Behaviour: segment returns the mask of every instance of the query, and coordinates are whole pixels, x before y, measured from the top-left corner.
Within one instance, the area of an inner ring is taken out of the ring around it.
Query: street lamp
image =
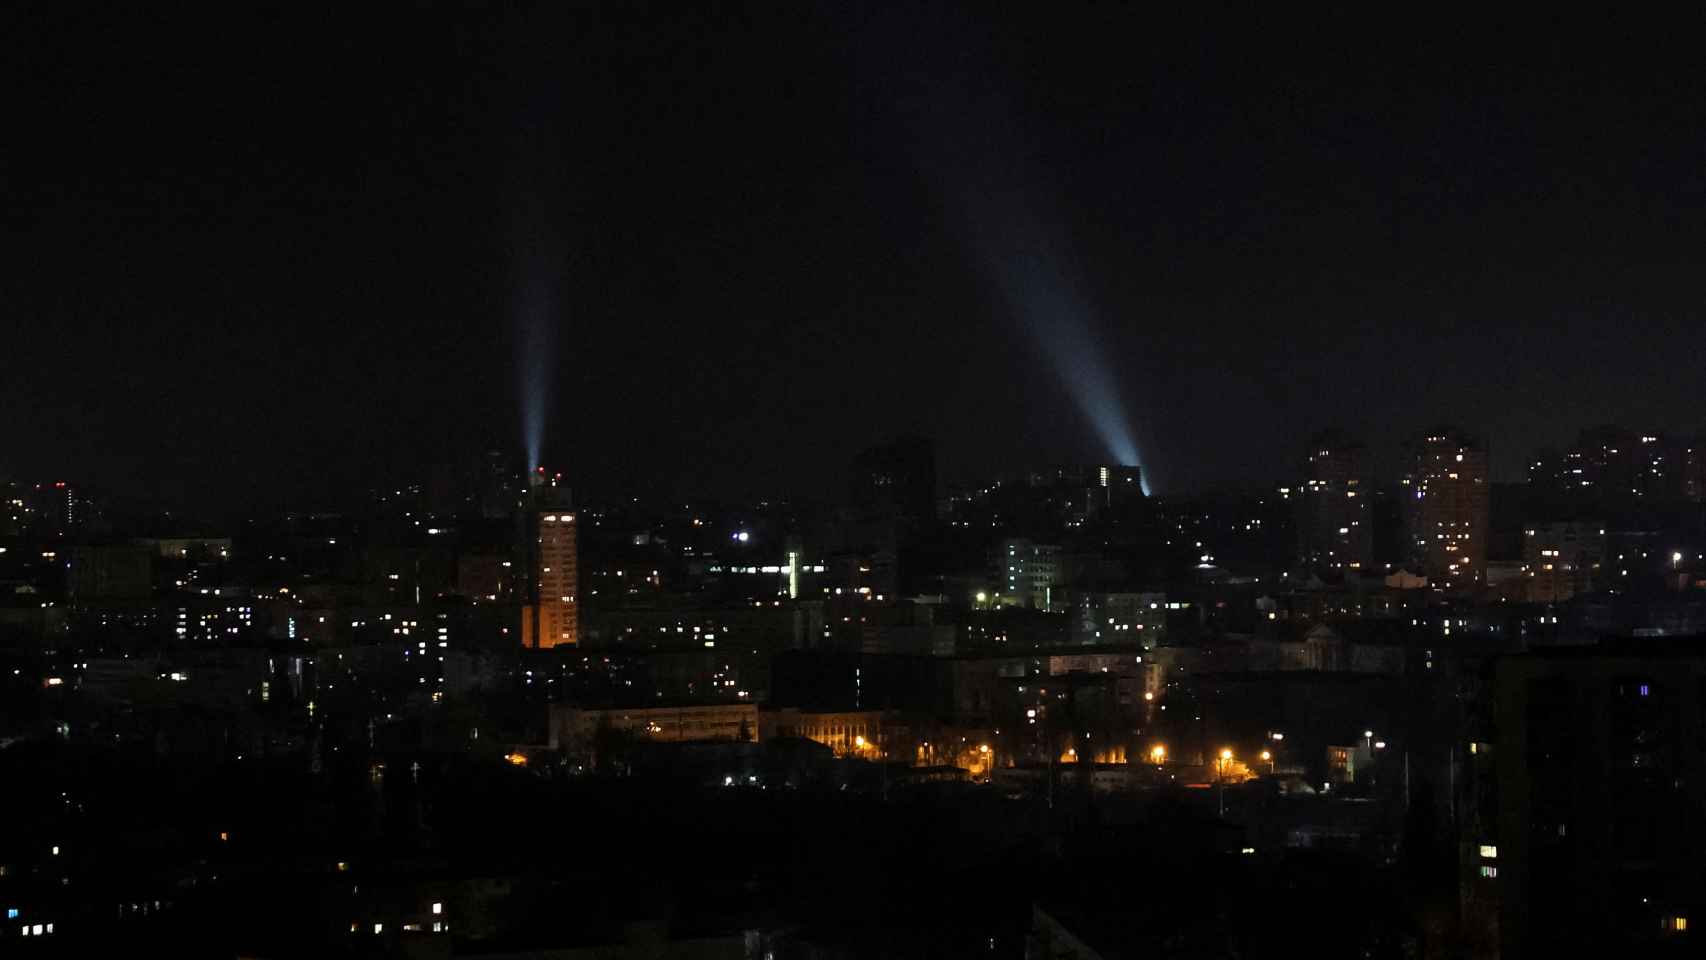
[[[1157,744],[1151,748],[1150,753],[1151,761],[1158,766],[1163,764],[1166,758],[1166,750],[1164,746]]]

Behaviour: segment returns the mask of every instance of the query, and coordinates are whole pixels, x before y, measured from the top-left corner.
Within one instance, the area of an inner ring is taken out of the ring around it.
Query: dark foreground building
[[[1699,955],[1697,925],[1706,921],[1706,651],[1697,644],[1662,648],[1597,648],[1510,657],[1497,665],[1493,740],[1469,745],[1477,789],[1463,837],[1463,903],[1466,926],[1480,933],[1477,955],[1502,957]]]

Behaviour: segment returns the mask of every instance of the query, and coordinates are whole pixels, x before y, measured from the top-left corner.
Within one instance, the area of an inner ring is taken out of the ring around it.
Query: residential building
[[[1425,576],[1433,587],[1447,590],[1475,586],[1485,582],[1489,504],[1488,454],[1485,445],[1448,428],[1435,430],[1407,445],[1405,474],[1401,481],[1407,561],[1415,573]]]

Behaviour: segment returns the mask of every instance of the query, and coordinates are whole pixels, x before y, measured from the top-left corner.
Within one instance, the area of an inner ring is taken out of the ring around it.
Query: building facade
[[[575,513],[571,511],[540,510],[536,515],[536,550],[534,561],[536,591],[531,603],[524,607],[522,625],[525,646],[544,649],[560,646],[573,646],[579,644],[578,533]]]
[[[1703,467],[1699,441],[1683,439],[1607,425],[1581,431],[1574,445],[1562,452],[1543,451],[1529,465],[1530,484],[1542,495],[1576,503],[1617,503],[1706,499],[1706,472]]]
[[[760,737],[759,711],[753,703],[699,703],[653,707],[594,709],[552,703],[549,709],[549,744],[552,749],[576,750],[589,748],[601,727],[635,736],[650,742],[754,741]]]
[[[1450,429],[1437,429],[1407,445],[1405,474],[1401,481],[1405,553],[1412,570],[1426,577],[1431,586],[1448,590],[1477,586],[1485,581],[1490,492],[1488,455],[1485,445]]]
[[[1370,462],[1365,446],[1335,435],[1323,434],[1313,439],[1305,464],[1304,478],[1297,491],[1299,559],[1304,568],[1321,571],[1361,570],[1372,566],[1373,536],[1370,502]]]
[[[1000,544],[996,561],[997,582],[1001,584],[1001,594],[1019,605],[1047,612],[1053,608],[1055,589],[1060,585],[1059,568],[1060,546],[1036,543],[1026,539],[1008,539]]]
[[[1603,582],[1603,564],[1606,558],[1605,530],[1598,522],[1578,521],[1534,525],[1524,530],[1522,570],[1526,599],[1531,602],[1550,603],[1566,601],[1578,594],[1592,592]]]
[[[1484,955],[1508,958],[1573,955],[1640,956],[1698,955],[1695,927],[1706,913],[1706,880],[1699,868],[1706,842],[1697,824],[1706,793],[1706,661],[1683,646],[1676,651],[1607,649],[1505,658],[1496,667],[1493,742],[1475,744],[1471,769],[1493,777],[1479,784],[1477,805],[1467,810],[1462,900],[1479,908],[1469,917],[1483,921]]]

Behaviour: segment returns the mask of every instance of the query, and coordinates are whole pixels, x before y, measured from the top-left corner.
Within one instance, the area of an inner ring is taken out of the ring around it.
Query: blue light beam
[[[1056,376],[1096,433],[1109,457],[1121,465],[1143,468],[1132,428],[1114,376],[1112,357],[1095,332],[1094,315],[1069,244],[1026,212],[1008,208],[999,216],[986,196],[965,193],[966,209],[974,249],[982,269],[1000,292],[1009,314],[1029,333],[1049,360]],[[1143,471],[1144,494],[1149,494],[1148,470]]]

